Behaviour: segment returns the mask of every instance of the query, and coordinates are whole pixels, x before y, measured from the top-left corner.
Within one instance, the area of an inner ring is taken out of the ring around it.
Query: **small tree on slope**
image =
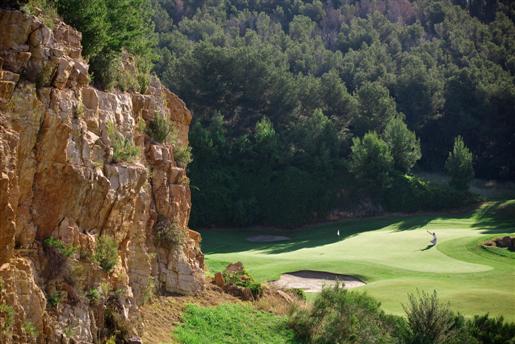
[[[449,154],[445,164],[446,173],[451,177],[450,185],[457,190],[463,191],[468,190],[469,184],[474,175],[473,164],[473,157],[471,152],[468,147],[464,143],[462,137],[460,136],[455,138],[453,150]]]

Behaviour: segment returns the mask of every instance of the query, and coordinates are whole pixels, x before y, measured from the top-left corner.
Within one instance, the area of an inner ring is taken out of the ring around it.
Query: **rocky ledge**
[[[0,10],[0,324],[0,343],[89,343],[100,342],[114,331],[126,331],[128,336],[137,336],[140,329],[135,326],[121,326],[137,323],[138,307],[144,303],[148,294],[155,291],[163,293],[197,293],[204,285],[203,256],[199,248],[200,234],[187,228],[191,205],[189,185],[185,170],[174,158],[174,145],[156,143],[146,134],[142,124],[148,123],[159,113],[171,122],[177,133],[177,144],[187,145],[191,114],[182,101],[153,78],[146,93],[116,92],[107,93],[89,86],[88,64],[81,56],[81,34],[64,23],[58,23],[52,30],[35,17],[15,10]],[[94,258],[100,237],[109,237],[117,244],[115,266],[107,271],[102,269]],[[131,162],[115,162],[112,130],[125,142],[130,142],[139,152]],[[156,238],[156,228],[158,223],[173,224],[177,237],[184,238],[173,245],[161,245]]]

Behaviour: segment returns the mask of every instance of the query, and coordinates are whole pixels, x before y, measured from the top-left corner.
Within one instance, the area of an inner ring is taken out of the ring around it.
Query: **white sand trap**
[[[346,289],[354,288],[366,285],[364,282],[352,276],[318,271],[298,271],[284,274],[277,280],[270,283],[273,286],[280,288],[295,288],[302,289],[307,292],[318,292],[322,291],[323,286],[332,286],[339,282],[343,282],[345,290]]]
[[[274,242],[285,241],[290,240],[290,237],[285,236],[269,235],[259,235],[255,236],[247,237],[247,241],[254,242]]]

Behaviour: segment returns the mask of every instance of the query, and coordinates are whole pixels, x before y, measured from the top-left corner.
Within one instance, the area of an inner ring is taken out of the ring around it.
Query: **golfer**
[[[437,237],[435,232],[431,232],[428,231],[427,230],[428,234],[432,235],[432,238],[431,243],[434,247],[437,243]]]

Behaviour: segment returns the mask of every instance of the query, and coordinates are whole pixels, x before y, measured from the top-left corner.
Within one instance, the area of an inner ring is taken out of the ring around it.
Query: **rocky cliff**
[[[174,158],[174,147],[187,144],[191,114],[179,98],[153,79],[145,93],[105,92],[91,87],[87,63],[81,56],[81,34],[63,22],[50,29],[36,17],[12,10],[0,10],[0,343],[87,343],[100,342],[114,334],[119,338],[136,338],[138,309],[152,292],[171,293],[196,293],[204,287],[203,257],[199,247],[200,235],[187,227],[191,205],[189,183],[184,169]],[[153,120],[160,113],[172,124],[178,134],[175,144],[158,144],[147,135],[144,126]],[[100,238],[108,238],[116,243],[115,268],[102,269],[98,259]],[[131,145],[135,153],[133,159],[116,159],[115,144]],[[155,234],[164,227],[177,239],[163,245]]]

